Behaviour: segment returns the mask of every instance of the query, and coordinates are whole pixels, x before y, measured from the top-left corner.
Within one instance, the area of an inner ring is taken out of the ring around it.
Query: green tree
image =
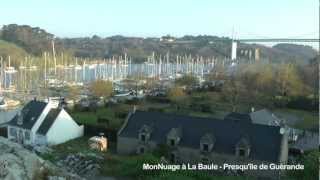
[[[296,96],[301,95],[304,93],[303,90],[303,84],[300,77],[297,71],[297,67],[295,65],[291,64],[283,64],[278,66],[277,70],[276,83],[278,92],[283,96]]]
[[[68,89],[68,94],[70,99],[75,100],[79,97],[80,93],[80,89],[78,87],[74,86],[69,86]]]
[[[184,86],[188,88],[198,84],[199,82],[199,80],[197,79],[198,78],[192,75],[185,75],[183,76],[182,77],[175,80],[176,85],[180,86]]]
[[[232,107],[232,111],[235,112],[238,110],[238,106],[240,105],[241,98],[245,98],[243,97],[247,96],[247,92],[245,89],[245,87],[242,82],[235,79],[236,78],[231,78],[225,82],[222,89],[222,93],[223,99],[227,101],[231,106]]]
[[[220,63],[221,64],[216,64],[214,68],[210,73],[208,79],[212,81],[215,80],[223,80],[227,79],[227,75],[226,70],[222,64]]]
[[[175,104],[177,109],[179,108],[179,104],[180,104],[186,99],[186,95],[184,91],[181,87],[176,86],[172,88],[168,91],[168,95],[167,95],[170,100],[171,101]]]
[[[318,150],[314,150],[304,155],[300,160],[300,164],[304,165],[304,170],[288,171],[288,176],[292,177],[298,180],[305,180],[318,179],[319,175],[319,163],[320,153]]]
[[[100,79],[91,83],[89,89],[94,96],[99,97],[107,98],[111,96],[113,91],[113,89],[112,82],[108,81],[100,80]]]

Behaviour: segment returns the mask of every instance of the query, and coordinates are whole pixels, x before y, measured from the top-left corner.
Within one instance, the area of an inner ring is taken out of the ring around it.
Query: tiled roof
[[[212,134],[215,138],[215,144],[212,151],[219,153],[235,154],[235,145],[240,142],[242,137],[246,137],[251,147],[249,158],[265,161],[274,162],[278,162],[278,158],[280,153],[280,149],[282,136],[280,133],[280,127],[259,125],[250,123],[241,123],[241,121],[235,121],[203,118],[155,112],[149,112],[137,111],[132,114],[128,120],[128,122],[119,135],[121,137],[125,137],[138,138],[139,129],[145,125],[147,125],[153,128],[150,138],[150,140],[160,144],[165,144],[167,135],[172,128],[182,128],[183,134],[179,146],[181,146],[198,149],[200,145],[200,139],[207,133]]]
[[[21,125],[18,121],[19,117],[19,113],[9,122],[7,123],[10,125],[20,127],[26,129],[31,129],[34,125],[41,114],[45,108],[47,104],[47,103],[35,100],[32,100],[24,106],[24,107],[21,111],[20,115],[21,115],[23,119],[22,123]]]
[[[51,109],[44,120],[41,125],[37,131],[37,133],[44,135],[46,135],[46,134],[54,122],[61,111],[61,109],[59,108],[55,109]]]

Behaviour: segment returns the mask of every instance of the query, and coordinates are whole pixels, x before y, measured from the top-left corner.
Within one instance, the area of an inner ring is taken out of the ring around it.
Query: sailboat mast
[[[52,50],[54,62],[54,66],[55,76],[57,72],[56,64],[57,65],[55,53],[55,48],[54,39],[52,39]]]

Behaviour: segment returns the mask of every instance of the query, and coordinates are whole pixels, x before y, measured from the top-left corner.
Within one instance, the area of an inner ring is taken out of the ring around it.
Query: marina
[[[173,80],[187,74],[191,74],[201,79],[213,69],[218,62],[218,59],[214,57],[210,58],[206,58],[199,56],[177,56],[173,59],[168,53],[164,56],[152,54],[144,63],[133,63],[131,58],[124,54],[124,56],[114,57],[107,59],[102,59],[98,60],[92,59],[73,58],[66,60],[61,53],[60,58],[50,57],[48,53],[44,53],[43,58],[36,58],[27,57],[16,67],[10,65],[10,56],[5,59],[1,57],[0,84],[0,92],[7,97],[14,95],[15,98],[22,96],[22,101],[27,100],[25,94],[43,96],[46,89],[53,88],[59,88],[69,86],[85,86],[98,79],[107,80],[116,83],[128,79],[141,79],[152,78],[160,80],[167,79]],[[225,59],[220,61],[223,65],[227,64],[231,64],[231,60]]]

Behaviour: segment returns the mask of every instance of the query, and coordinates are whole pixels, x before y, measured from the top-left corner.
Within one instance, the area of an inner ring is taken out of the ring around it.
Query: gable
[[[38,100],[33,100],[26,104],[21,111],[21,114],[23,118],[23,123],[21,124],[18,123],[18,114],[9,122],[8,123],[9,125],[16,126],[20,128],[27,129],[31,129],[34,125],[42,113],[45,108],[47,104],[48,103],[37,101]]]

